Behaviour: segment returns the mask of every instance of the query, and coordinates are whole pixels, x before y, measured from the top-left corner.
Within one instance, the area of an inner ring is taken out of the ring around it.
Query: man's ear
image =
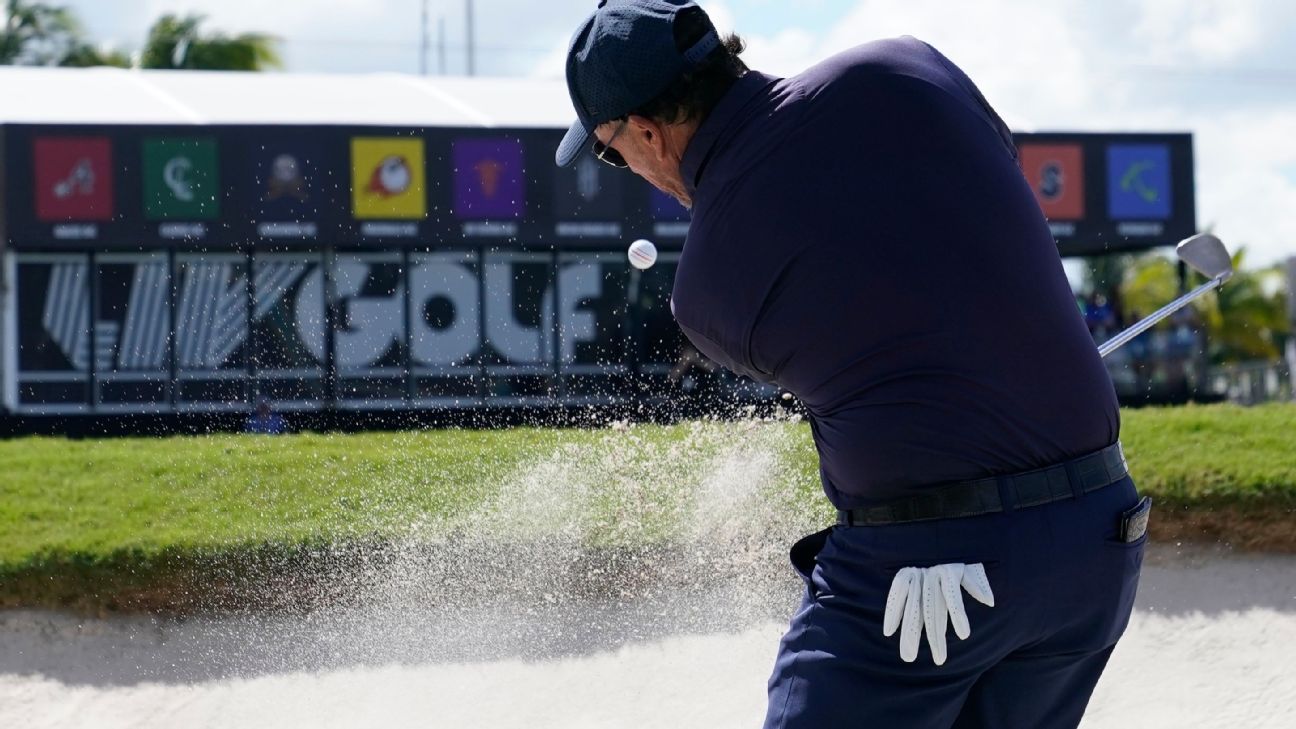
[[[637,136],[658,160],[662,160],[667,156],[666,141],[663,126],[660,122],[648,117],[632,114],[628,118],[629,133]]]

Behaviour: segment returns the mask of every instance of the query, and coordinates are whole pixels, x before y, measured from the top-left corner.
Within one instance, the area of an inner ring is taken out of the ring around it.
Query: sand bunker
[[[404,602],[293,616],[162,619],[141,616],[91,620],[29,610],[0,613],[0,726],[49,729],[310,727],[314,729],[432,727],[607,729],[705,727],[716,729],[757,727],[762,719],[765,681],[797,585],[789,579],[766,591],[720,585],[697,591],[673,587],[636,594],[631,600],[573,601],[535,596],[460,609],[446,604],[421,611]],[[1092,701],[1085,729],[1231,727],[1287,729],[1296,719],[1296,558],[1161,547],[1150,552],[1136,615]]]

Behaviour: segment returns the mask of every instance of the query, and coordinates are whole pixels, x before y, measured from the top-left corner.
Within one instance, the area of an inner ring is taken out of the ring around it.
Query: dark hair
[[[734,83],[749,70],[739,56],[745,48],[745,42],[735,34],[729,34],[722,39],[721,45],[711,52],[698,67],[683,74],[658,96],[635,110],[634,114],[673,124],[704,119]],[[678,13],[673,29],[676,46],[681,52],[691,47],[715,28],[701,7],[689,7]]]

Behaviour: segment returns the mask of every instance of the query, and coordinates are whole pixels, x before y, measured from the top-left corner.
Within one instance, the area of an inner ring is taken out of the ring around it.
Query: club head
[[[1176,253],[1183,262],[1210,279],[1226,279],[1232,275],[1233,271],[1231,256],[1219,238],[1209,233],[1203,233],[1188,238],[1180,242],[1176,248]]]

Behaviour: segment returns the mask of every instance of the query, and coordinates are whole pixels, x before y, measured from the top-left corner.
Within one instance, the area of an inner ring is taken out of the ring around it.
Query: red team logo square
[[[1019,157],[1024,174],[1031,186],[1046,218],[1052,221],[1078,221],[1084,219],[1084,174],[1082,148],[1079,144],[1022,144],[1019,148]]]
[[[113,217],[113,192],[111,143],[107,137],[64,138],[40,137],[34,140],[35,213],[38,219],[43,222],[76,221],[107,221]]]

